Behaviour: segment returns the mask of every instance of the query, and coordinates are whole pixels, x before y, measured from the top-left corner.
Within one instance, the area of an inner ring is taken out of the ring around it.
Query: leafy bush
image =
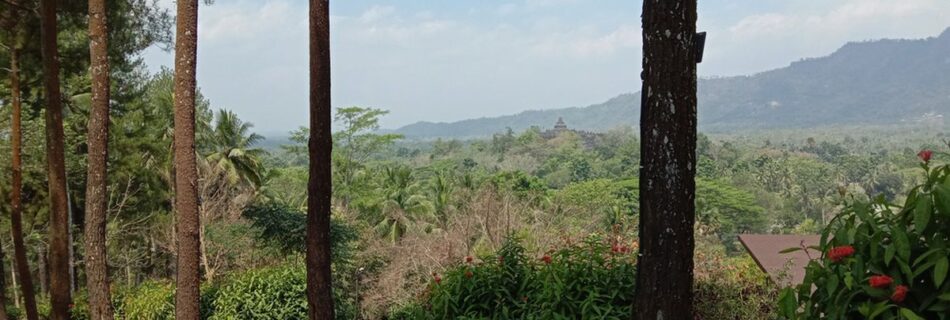
[[[150,319],[155,320],[170,319],[174,319],[174,297],[175,289],[173,283],[150,281],[146,281],[127,294],[122,302],[122,308],[125,318],[130,319]]]
[[[211,320],[224,319],[307,319],[306,282],[305,268],[297,266],[284,266],[247,272],[232,278],[218,290],[216,298],[213,303],[215,313],[210,318]]]
[[[215,290],[213,298],[208,299],[212,313],[207,319],[213,320],[222,319],[307,319],[306,282],[306,270],[299,262],[285,265],[249,271],[230,278],[222,285]],[[351,319],[356,318],[357,310],[352,301],[348,299],[346,290],[341,290],[339,285],[334,285],[335,312],[338,319]],[[335,282],[339,276],[335,272],[334,277]]]
[[[591,236],[583,242],[550,252],[539,258],[527,257],[517,240],[509,239],[498,252],[497,256],[482,257],[481,262],[472,261],[446,271],[444,275],[434,275],[428,294],[423,305],[410,305],[394,313],[393,318],[414,319],[460,319],[487,318],[548,319],[571,318],[621,319],[630,317],[635,279],[635,254],[624,245],[613,245],[598,236]]]
[[[784,291],[781,301],[782,313],[789,318],[814,319],[820,318],[835,319],[947,319],[950,314],[950,282],[946,281],[948,270],[948,237],[950,233],[950,166],[941,166],[933,168],[929,166],[930,152],[921,152],[922,167],[927,174],[927,181],[910,192],[903,207],[886,202],[883,196],[869,202],[852,200],[823,232],[820,244],[821,256],[808,264],[804,283],[795,290]]]
[[[306,226],[306,214],[283,203],[277,202],[270,202],[252,205],[243,212],[243,216],[252,222],[252,227],[257,231],[256,238],[263,244],[274,248],[286,255],[305,252]],[[334,217],[330,224],[331,251],[334,262],[352,255],[350,245],[359,236],[354,228]]]
[[[731,257],[724,257],[724,252],[716,252],[712,254],[697,252],[696,280],[694,287],[694,319],[701,320],[729,319],[740,320],[754,320],[777,319],[778,315],[776,303],[779,292],[779,288],[759,268],[749,256]]]

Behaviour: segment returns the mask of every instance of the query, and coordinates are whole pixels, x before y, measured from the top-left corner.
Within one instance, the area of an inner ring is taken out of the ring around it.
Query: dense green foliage
[[[611,251],[611,245],[601,238],[591,237],[581,243],[550,252],[540,257],[526,257],[525,250],[514,240],[508,240],[495,255],[481,257],[477,263],[473,261],[434,276],[427,299],[421,305],[413,305],[397,313],[397,318],[414,319],[563,319],[574,318],[621,319],[630,317],[635,276],[635,260],[632,252],[625,249]]]
[[[809,263],[804,283],[795,291],[785,291],[782,301],[783,312],[790,318],[813,319],[820,316],[832,319],[862,318],[867,319],[946,319],[950,313],[950,284],[947,280],[950,250],[947,239],[950,234],[950,166],[945,165],[929,167],[930,154],[921,153],[924,160],[922,166],[928,177],[923,184],[912,189],[902,207],[878,197],[869,202],[857,199],[850,202],[822,233],[822,239],[814,260]]]
[[[947,230],[950,211],[950,168],[925,166],[928,175],[920,175],[912,155],[947,137],[937,116],[948,111],[946,50],[950,37],[950,30],[935,39],[849,44],[828,57],[797,62],[788,67],[751,76],[700,80],[700,122],[708,134],[699,136],[697,152],[696,319],[774,319],[779,305],[789,317],[943,318],[948,311]],[[342,319],[553,318],[629,318],[633,291],[638,224],[640,139],[635,129],[640,94],[623,94],[599,105],[440,124],[420,123],[389,133],[378,130],[387,110],[354,106],[337,109],[334,117],[333,180],[331,235],[336,314]],[[300,261],[304,251],[308,172],[307,127],[292,131],[285,144],[256,134],[252,123],[214,105],[198,92],[196,99],[196,141],[201,221],[202,319],[305,319],[305,273]],[[172,319],[174,310],[175,223],[172,156],[174,81],[171,69],[148,74],[139,54],[149,46],[170,44],[172,18],[158,3],[150,0],[109,1],[112,89],[109,166],[108,255],[116,316],[126,319]],[[22,48],[24,215],[26,248],[42,311],[48,313],[48,253],[49,205],[44,142],[45,105],[39,56],[37,16],[25,13],[22,32],[0,32],[0,43]],[[86,7],[82,1],[62,1],[58,19],[65,111],[66,159],[71,221],[75,283],[84,283],[82,242],[90,89]],[[810,265],[806,284],[777,303],[776,290],[740,251],[734,236],[744,233],[813,233],[825,230],[821,250],[848,245],[856,251],[845,259],[832,261],[823,253]],[[10,108],[0,108],[0,200],[10,196]],[[89,307],[80,288],[71,309],[75,319],[87,319]],[[20,299],[12,274],[2,274],[9,299]],[[875,123],[889,126],[840,128],[816,126],[843,123]],[[561,116],[575,130],[546,130]],[[11,85],[0,80],[0,102],[7,103]],[[870,278],[888,276],[887,287],[871,288]],[[896,301],[891,297],[899,286],[907,286],[906,297]],[[9,220],[0,219],[0,234],[9,235]],[[758,129],[763,126],[785,130],[717,131],[721,129]],[[16,303],[8,303],[11,317],[21,315]],[[0,64],[5,69],[10,57],[4,49]],[[3,215],[12,209],[5,199],[0,205]],[[10,265],[9,253],[0,263]]]
[[[306,288],[305,269],[299,266],[250,271],[231,279],[228,283],[220,288],[214,303],[215,312],[209,319],[213,320],[226,319],[307,319]]]

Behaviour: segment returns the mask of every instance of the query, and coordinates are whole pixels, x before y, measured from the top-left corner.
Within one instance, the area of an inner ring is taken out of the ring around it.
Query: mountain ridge
[[[752,128],[803,128],[832,125],[887,124],[919,121],[923,118],[942,121],[942,116],[950,112],[950,27],[937,36],[920,39],[886,39],[846,43],[828,56],[801,59],[781,68],[746,75],[699,79],[698,84],[700,129],[708,131],[727,131]],[[405,135],[409,138],[470,138],[487,136],[510,128],[519,132],[532,126],[549,127],[561,116],[574,130],[603,131],[622,125],[636,125],[639,121],[640,92],[620,94],[602,103],[581,107],[525,111],[511,115],[487,117],[450,122],[419,122],[388,131]]]

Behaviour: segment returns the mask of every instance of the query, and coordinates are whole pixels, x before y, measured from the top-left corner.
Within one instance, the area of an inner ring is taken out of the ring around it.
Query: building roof
[[[780,251],[790,248],[817,246],[820,241],[820,235],[766,235],[747,234],[738,236],[739,240],[762,270],[767,273],[774,282],[782,286],[797,285],[803,283],[806,267],[811,258],[821,258],[821,253],[811,249],[801,250],[789,253],[780,253]]]

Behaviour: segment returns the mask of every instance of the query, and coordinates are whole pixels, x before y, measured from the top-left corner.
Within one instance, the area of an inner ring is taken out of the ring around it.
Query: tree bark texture
[[[66,185],[63,119],[63,113],[59,75],[60,69],[57,40],[57,0],[40,0],[40,20],[42,65],[47,106],[46,117],[46,142],[49,195],[51,204],[50,213],[49,241],[50,245],[49,257],[50,265],[50,299],[51,303],[50,320],[65,320],[69,318],[69,307],[71,300],[69,219],[68,200]]]
[[[697,136],[696,55],[694,40],[696,32],[697,0],[644,0],[643,5],[643,56],[641,117],[640,220],[640,254],[637,277],[635,307],[637,319],[692,319],[693,252],[694,248],[696,141]]]
[[[331,173],[331,153],[332,149],[331,116],[329,17],[329,0],[310,0],[310,114],[309,165],[306,263],[307,267],[307,289],[309,316],[311,320],[334,320],[334,310],[332,293],[330,223],[332,186]]]
[[[177,0],[177,23],[176,36],[174,90],[175,95],[174,136],[175,186],[175,209],[177,216],[177,261],[176,320],[198,320],[200,313],[200,272],[199,207],[197,194],[198,178],[195,149],[195,115],[197,30],[198,0]]]
[[[34,288],[23,235],[22,218],[23,211],[22,204],[22,160],[21,156],[22,144],[22,128],[21,123],[22,105],[20,93],[18,51],[14,44],[11,48],[11,68],[10,77],[12,97],[12,118],[11,129],[12,165],[11,214],[11,228],[14,251],[14,259],[23,296],[25,313],[28,320],[38,320]]]
[[[108,182],[107,173],[109,131],[110,73],[108,54],[108,32],[105,0],[89,0],[89,26],[92,90],[92,101],[88,126],[88,162],[84,233],[86,284],[88,292],[90,315],[92,319],[113,319],[114,315],[111,300],[108,272],[106,242],[106,230],[108,203],[107,186]]]

